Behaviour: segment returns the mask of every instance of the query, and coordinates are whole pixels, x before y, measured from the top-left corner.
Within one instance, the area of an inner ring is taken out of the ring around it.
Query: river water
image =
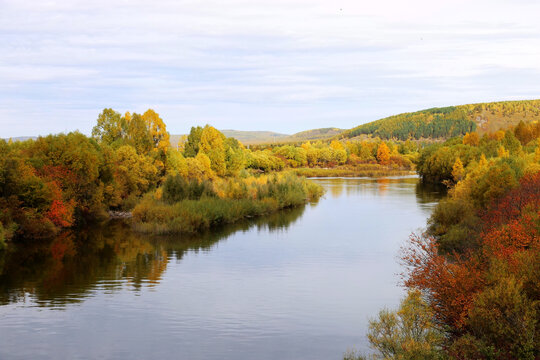
[[[198,236],[152,237],[136,234],[120,222],[60,236],[49,243],[20,246],[0,255],[0,359],[251,359],[340,359],[347,349],[353,348],[367,353],[369,349],[365,336],[368,320],[384,307],[395,307],[404,293],[398,283],[401,270],[398,259],[400,246],[404,245],[410,233],[425,226],[426,220],[442,194],[419,184],[416,177],[370,179],[360,178],[315,179],[327,190],[325,197],[317,203],[215,230]]]

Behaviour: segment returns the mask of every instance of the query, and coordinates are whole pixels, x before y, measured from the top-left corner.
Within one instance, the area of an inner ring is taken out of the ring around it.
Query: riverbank
[[[302,168],[294,169],[293,171],[297,176],[312,177],[375,177],[398,176],[414,175],[416,172],[409,169],[399,168],[391,166],[385,166],[378,164],[364,164],[360,166],[348,167],[318,168],[319,167],[308,168]]]

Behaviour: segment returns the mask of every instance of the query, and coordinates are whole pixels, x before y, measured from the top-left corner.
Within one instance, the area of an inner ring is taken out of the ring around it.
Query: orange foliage
[[[508,265],[508,269],[517,273],[524,266],[520,262],[528,257],[516,256],[523,253],[540,252],[540,171],[536,174],[527,176],[521,179],[519,186],[513,189],[493,203],[483,213],[481,231],[477,234],[481,248],[462,254],[453,254],[449,257],[438,254],[436,239],[432,237],[412,235],[408,247],[404,249],[402,259],[407,268],[405,276],[405,285],[410,288],[418,288],[426,294],[430,304],[435,312],[435,317],[440,323],[448,326],[456,333],[461,333],[466,330],[467,320],[476,297],[488,283],[488,271],[494,259],[502,261]]]
[[[481,235],[483,244],[483,249],[485,256],[490,257],[502,258],[508,260],[517,252],[540,248],[540,171],[534,175],[525,176],[520,182],[520,186],[512,190],[505,196],[492,204],[483,216],[484,229]]]
[[[451,260],[438,253],[436,240],[432,237],[412,235],[410,239],[410,245],[404,252],[402,259],[408,269],[405,281],[405,285],[410,288],[416,288],[427,294],[431,305],[435,312],[435,316],[440,323],[448,325],[459,331],[463,328],[469,310],[473,303],[475,294],[483,288],[485,282],[484,275],[484,265],[478,257],[474,256],[453,254],[455,258]]]

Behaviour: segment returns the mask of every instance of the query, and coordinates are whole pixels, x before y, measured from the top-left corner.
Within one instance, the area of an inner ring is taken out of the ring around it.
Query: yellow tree
[[[457,183],[459,181],[463,179],[464,172],[464,168],[462,163],[459,157],[458,157],[455,162],[453,166],[452,173],[452,178],[453,176],[455,182]]]
[[[142,118],[145,122],[155,150],[163,150],[165,153],[170,146],[169,134],[166,130],[166,126],[164,122],[154,110],[148,109],[142,116]]]
[[[226,159],[225,136],[212,126],[206,125],[203,129],[201,136],[199,148],[199,152],[207,155],[210,160],[212,170],[216,172],[219,175],[225,175],[226,171]]]
[[[478,146],[479,144],[479,137],[478,133],[474,132],[470,133],[466,133],[466,134],[463,138],[463,144],[468,145],[474,146]]]
[[[379,163],[385,165],[389,163],[390,157],[390,150],[386,144],[387,143],[382,142],[381,143],[378,147],[377,152],[377,159]]]
[[[497,156],[501,158],[508,158],[509,156],[509,151],[504,148],[504,146],[500,145],[497,151]]]

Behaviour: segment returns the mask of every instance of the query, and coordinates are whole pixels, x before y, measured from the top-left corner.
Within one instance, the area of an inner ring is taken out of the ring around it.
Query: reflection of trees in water
[[[79,302],[90,296],[95,288],[113,291],[127,286],[136,292],[143,286],[154,286],[159,283],[166,268],[169,256],[180,260],[187,251],[207,251],[220,240],[238,231],[246,231],[253,228],[272,232],[285,230],[301,217],[306,207],[297,207],[247,221],[223,226],[198,235],[184,236],[153,237],[132,232],[129,227],[121,222],[111,222],[105,225],[77,231],[66,231],[50,242],[19,244],[0,254],[0,305],[24,300],[29,295],[41,306],[65,306],[66,304]]]
[[[337,198],[341,196],[343,192],[344,187],[344,183],[340,178],[339,180],[341,181],[336,181],[331,183],[330,188],[330,193],[333,198]]]
[[[392,181],[388,178],[379,178],[376,180],[377,184],[377,190],[379,195],[382,196],[386,195],[387,194],[389,189],[389,185],[391,182]]]
[[[305,210],[305,206],[301,206],[293,208],[282,210],[272,214],[218,227],[212,229],[205,232],[194,235],[175,235],[154,237],[152,241],[156,244],[161,244],[165,246],[170,256],[180,260],[187,251],[209,251],[218,241],[227,237],[239,231],[247,231],[253,229],[260,231],[266,230],[272,232],[285,231],[301,217]]]
[[[423,183],[419,181],[416,186],[415,191],[418,204],[424,204],[438,202],[447,195],[447,187],[443,185],[437,184],[431,184]]]

